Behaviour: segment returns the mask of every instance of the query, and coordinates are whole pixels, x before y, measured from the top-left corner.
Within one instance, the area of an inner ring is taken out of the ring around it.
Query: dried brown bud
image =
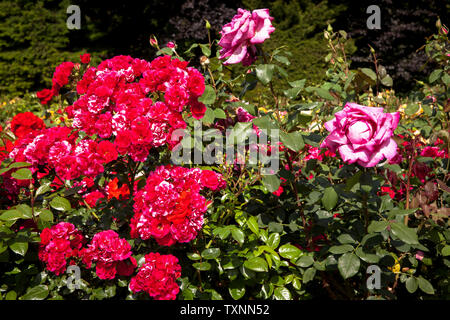
[[[208,65],[210,62],[209,58],[205,56],[201,56],[200,59],[200,64],[203,66]]]

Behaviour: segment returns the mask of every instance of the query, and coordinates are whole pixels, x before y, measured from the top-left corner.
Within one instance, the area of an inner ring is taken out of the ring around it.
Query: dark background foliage
[[[268,42],[270,49],[286,43],[292,53],[291,64],[287,69],[294,79],[307,78],[314,82],[325,78],[325,64],[324,59],[326,44],[323,38],[323,31],[330,22],[335,29],[345,29],[355,41],[356,47],[349,51],[352,55],[353,67],[370,65],[368,44],[374,47],[380,60],[394,80],[394,89],[405,92],[415,85],[415,79],[422,79],[431,66],[424,66],[426,59],[422,51],[416,52],[425,42],[425,38],[435,32],[435,22],[439,15],[444,24],[450,7],[444,0],[423,0],[410,2],[386,0],[374,2],[366,0],[361,1],[309,0],[274,1],[266,0],[219,1],[213,0],[135,1],[41,0],[33,2],[22,0],[1,0],[0,5],[0,96],[19,96],[27,91],[36,91],[50,85],[53,67],[66,60],[78,61],[79,53],[89,52],[94,56],[94,63],[113,55],[124,54],[151,60],[157,51],[149,45],[149,37],[154,33],[162,46],[169,41],[175,41],[180,50],[188,48],[191,43],[207,41],[204,18],[212,25],[212,35],[218,37],[221,26],[229,21],[240,6],[247,9],[269,8],[277,30]],[[381,9],[381,30],[370,30],[366,29],[367,7],[371,4],[378,4]],[[71,3],[81,7],[81,30],[70,30],[66,28],[67,8]]]
[[[341,3],[345,3],[346,9],[344,16],[336,21],[335,27],[348,31],[350,37],[354,38],[358,50],[352,57],[353,67],[366,66],[372,67],[369,44],[375,49],[380,63],[386,67],[387,71],[392,77],[394,81],[394,88],[404,92],[411,89],[415,84],[415,80],[422,79],[433,70],[432,65],[426,64],[427,60],[425,52],[421,49],[424,45],[427,38],[436,31],[435,23],[440,16],[443,23],[448,23],[449,2],[444,0],[395,1],[391,0],[374,1],[370,0],[361,0],[357,5],[352,1],[335,1]],[[369,17],[365,10],[371,5],[378,5],[381,10],[381,29],[369,30],[366,25],[366,18],[362,19],[360,17]]]

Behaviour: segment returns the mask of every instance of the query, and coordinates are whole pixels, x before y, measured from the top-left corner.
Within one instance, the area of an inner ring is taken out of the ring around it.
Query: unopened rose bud
[[[175,47],[175,43],[173,42],[168,42],[167,45],[168,48],[174,49]]]
[[[209,29],[207,30],[211,29],[211,26],[208,20],[205,19],[206,24],[205,25],[206,29]]]
[[[151,37],[150,38],[150,44],[152,47],[156,47],[158,46],[158,42],[156,38],[153,36]]]
[[[332,32],[333,30],[333,29],[330,24],[329,24],[327,28],[328,33],[329,32]]]
[[[441,29],[442,33],[446,34],[447,36],[448,32],[448,28],[447,30],[446,26],[443,26]]]

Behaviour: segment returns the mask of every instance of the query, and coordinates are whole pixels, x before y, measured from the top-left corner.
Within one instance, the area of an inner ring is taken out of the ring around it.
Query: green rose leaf
[[[28,243],[26,242],[15,242],[11,244],[10,243],[9,247],[13,252],[22,256],[26,256],[25,255],[28,249]]]
[[[115,285],[112,285],[108,286],[104,289],[105,295],[106,298],[110,298],[115,296],[116,292],[116,287]]]
[[[296,265],[305,268],[309,267],[314,263],[314,259],[310,256],[306,256],[306,255],[301,257],[296,261]]]
[[[348,244],[344,244],[344,245],[333,246],[329,248],[329,252],[333,253],[334,254],[341,254],[346,253],[352,251],[354,249],[352,245]]]
[[[409,278],[408,278],[405,284],[407,289],[409,293],[413,293],[417,290],[418,286],[418,282],[416,278],[415,277],[411,277]]]
[[[248,269],[258,272],[268,272],[268,266],[266,260],[260,257],[254,257],[249,259],[244,262],[244,266]]]
[[[21,296],[19,300],[41,300],[45,299],[48,295],[49,294],[49,290],[47,286],[45,285],[38,285],[28,290],[25,295]]]
[[[5,300],[16,300],[17,296],[17,293],[14,291],[9,291],[6,295]]]
[[[405,109],[405,114],[408,115],[412,115],[416,113],[419,109],[420,108],[418,104],[410,103],[409,103]]]
[[[165,47],[163,48],[156,53],[158,55],[165,54],[163,55],[168,55],[172,56],[174,51],[172,50],[174,49],[167,47]]]
[[[343,278],[345,279],[349,278],[353,276],[358,272],[360,265],[360,259],[355,254],[351,253],[346,253],[338,258],[338,268]]]
[[[52,222],[54,218],[53,214],[50,210],[44,209],[42,209],[39,213],[38,211],[39,217],[39,219],[46,222]]]
[[[198,99],[198,101],[203,103],[206,105],[210,105],[214,103],[216,99],[216,94],[214,88],[206,84],[204,92]]]
[[[368,254],[364,252],[363,251],[361,247],[358,247],[355,252],[357,252],[356,253],[360,259],[368,263],[378,263],[380,259],[380,257],[375,254]]]
[[[322,98],[329,100],[334,100],[335,98],[330,94],[329,90],[327,90],[323,88],[315,88],[316,93]]]
[[[200,260],[201,258],[200,254],[196,253],[187,253],[187,257],[191,260],[197,261],[195,260]]]
[[[244,232],[239,229],[235,228],[234,227],[231,231],[232,236],[234,240],[235,240],[241,245],[243,244],[245,239],[245,235]]]
[[[275,175],[263,175],[262,178],[262,182],[269,192],[272,192],[277,191],[281,183],[280,179]]]
[[[387,75],[381,79],[381,83],[385,86],[391,87],[393,85],[393,81],[391,77],[388,75]]]
[[[338,201],[338,195],[334,189],[333,187],[327,187],[324,192],[324,194],[322,199],[322,203],[326,210],[331,211],[336,205]]]
[[[267,245],[273,249],[276,249],[278,246],[280,242],[280,235],[277,233],[272,233],[269,237],[267,241]]]
[[[302,88],[296,87],[295,87],[283,91],[283,93],[287,98],[291,99],[295,99],[302,90]]]
[[[283,258],[290,259],[294,259],[298,258],[301,254],[301,250],[294,246],[290,244],[284,244],[286,245],[282,245],[279,249],[279,253]]]
[[[26,168],[22,168],[11,174],[12,177],[19,180],[25,180],[32,179],[32,174],[30,169]]]
[[[247,222],[248,226],[252,232],[258,235],[259,235],[259,228],[258,223],[255,217],[253,216],[252,216],[248,218]]]
[[[15,163],[11,163],[8,167],[9,169],[18,168],[28,167],[32,165],[31,164],[26,162],[13,162]]]
[[[431,295],[435,292],[433,287],[431,283],[427,280],[421,276],[420,275],[417,279],[418,283],[418,287],[424,292]]]
[[[220,253],[221,252],[219,248],[210,248],[203,250],[201,254],[202,257],[209,260],[210,259],[214,259],[218,257],[219,257]]]
[[[220,119],[226,119],[226,115],[224,111],[221,109],[216,109],[215,108],[214,113],[215,118]]]
[[[291,82],[289,82],[289,84],[290,86],[295,88],[299,88],[303,89],[304,86],[306,82],[306,79],[300,79],[302,80],[298,80]]]
[[[304,283],[308,283],[308,282],[313,280],[316,273],[316,269],[313,267],[311,267],[307,269],[303,275],[303,281]]]
[[[214,110],[208,107],[207,107],[204,115],[202,119],[200,120],[204,123],[209,124],[213,123],[213,122],[215,118],[215,114]]]
[[[292,298],[292,296],[289,290],[285,287],[277,287],[274,291],[274,298],[277,300],[291,300]]]
[[[418,239],[418,237],[415,229],[409,228],[404,225],[405,224],[399,223],[392,223],[391,226],[391,231],[393,235],[394,235],[404,242],[408,244],[419,244]]]
[[[297,152],[304,148],[305,144],[303,140],[303,136],[300,132],[296,132],[286,133],[282,131],[280,133],[280,138],[282,143],[288,148],[296,152]]]
[[[255,69],[257,78],[263,85],[267,85],[272,79],[275,66],[276,65],[270,64],[264,64],[260,65],[257,65]]]
[[[202,271],[206,271],[211,269],[211,264],[207,262],[201,262],[197,263],[194,263],[193,266],[195,268],[198,270]]]
[[[14,209],[10,210],[8,210],[3,213],[0,217],[0,220],[5,221],[14,221],[23,218],[23,214],[18,210]]]
[[[386,229],[389,224],[387,221],[372,221],[368,227],[368,233],[379,232],[386,230]]]
[[[235,280],[230,283],[229,289],[228,289],[231,296],[234,300],[238,300],[242,298],[245,294],[246,291],[244,282],[243,281]]]
[[[442,252],[441,250],[443,256],[449,256],[450,254],[450,246],[448,245],[446,245],[442,250]]]
[[[438,78],[440,78],[443,72],[443,70],[441,69],[436,69],[438,70],[434,70],[430,75],[429,78],[429,82],[431,83],[435,82]]]
[[[342,234],[336,238],[342,244],[351,244],[355,243],[355,241],[351,235],[349,234]]]
[[[203,54],[208,57],[211,55],[211,51],[208,45],[202,44],[200,44],[200,47]]]
[[[60,211],[69,211],[71,208],[70,202],[66,199],[58,196],[51,200],[50,205],[53,208]]]
[[[213,232],[214,236],[218,236],[219,238],[223,240],[227,238],[229,236],[231,232],[230,228],[220,227],[218,227],[213,230]]]
[[[33,217],[33,213],[32,212],[31,207],[25,204],[21,204],[16,206],[16,210],[17,210],[22,214],[22,218],[25,219],[30,219]]]
[[[286,65],[290,65],[290,62],[288,58],[284,56],[276,55],[274,55],[274,59]]]
[[[48,183],[44,183],[37,189],[36,193],[36,197],[47,192],[51,190],[50,184],[52,183],[50,182],[46,182]]]
[[[361,72],[370,78],[371,80],[376,81],[377,77],[375,72],[371,69],[367,68],[361,68]]]

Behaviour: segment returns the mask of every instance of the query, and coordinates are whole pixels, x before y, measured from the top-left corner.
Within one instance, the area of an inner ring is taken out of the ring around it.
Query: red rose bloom
[[[88,64],[90,61],[90,54],[88,53],[84,53],[86,54],[80,55],[80,59],[81,63],[86,64]]]
[[[198,120],[203,118],[205,114],[207,109],[205,105],[202,103],[197,101],[193,101],[191,102],[190,103],[192,116],[196,119]]]
[[[42,119],[36,116],[31,112],[27,112],[18,114],[12,119],[11,124],[11,130],[15,135],[16,137],[21,138],[25,136],[29,133],[35,133],[44,128],[45,128],[45,124]]]
[[[106,140],[105,141],[101,141],[97,146],[97,152],[102,158],[104,162],[104,163],[108,163],[112,161],[117,159],[118,155],[118,153],[113,143],[110,142]]]
[[[137,275],[130,280],[130,290],[134,293],[144,291],[151,297],[156,300],[175,300],[179,291],[179,287],[176,280],[181,277],[181,268],[176,257],[172,255],[161,255],[158,253],[150,253],[145,256],[145,262],[139,270]]]
[[[63,63],[56,67],[53,77],[52,81],[53,85],[52,89],[55,91],[55,95],[57,95],[58,94],[60,89],[69,82],[69,78],[74,67],[74,64],[71,62],[63,62]]]
[[[39,99],[41,104],[44,105],[48,103],[53,97],[53,95],[54,91],[51,89],[44,89],[40,91],[36,93],[36,94]]]

